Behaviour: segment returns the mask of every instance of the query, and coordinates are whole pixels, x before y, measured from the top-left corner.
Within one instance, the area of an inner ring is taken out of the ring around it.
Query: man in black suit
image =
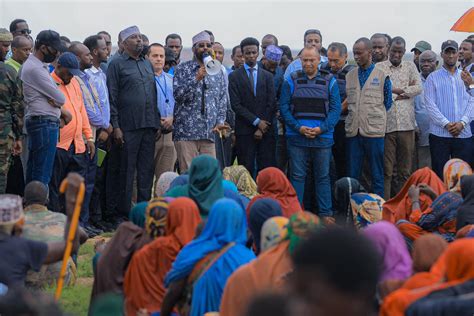
[[[245,61],[244,65],[229,75],[229,92],[231,104],[236,116],[235,123],[236,147],[238,163],[246,167],[251,174],[255,175],[255,171],[259,171],[265,168],[276,165],[275,158],[275,144],[274,129],[271,125],[276,113],[276,107],[275,92],[272,74],[258,66],[257,61],[259,53],[259,42],[254,38],[247,38],[242,41],[240,45]],[[255,168],[255,161],[258,163]]]

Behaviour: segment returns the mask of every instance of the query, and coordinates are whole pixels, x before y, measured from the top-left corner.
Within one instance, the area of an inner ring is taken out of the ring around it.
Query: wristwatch
[[[464,129],[466,127],[466,123],[464,121],[460,121],[463,126]]]

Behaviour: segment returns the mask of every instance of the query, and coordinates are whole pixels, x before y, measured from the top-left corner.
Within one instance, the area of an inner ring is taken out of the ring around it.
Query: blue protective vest
[[[297,119],[312,119],[323,120],[327,117],[329,109],[329,89],[332,76],[327,70],[320,69],[317,77],[313,80],[308,80],[303,72],[304,71],[297,71],[291,74],[292,82],[293,80],[294,89],[291,100],[291,108],[293,116]]]

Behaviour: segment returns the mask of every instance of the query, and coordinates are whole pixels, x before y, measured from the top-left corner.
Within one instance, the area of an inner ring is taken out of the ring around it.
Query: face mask
[[[48,48],[46,49],[48,53],[46,54],[44,54],[44,62],[47,63],[52,63],[56,58],[56,54],[51,54],[51,53]]]

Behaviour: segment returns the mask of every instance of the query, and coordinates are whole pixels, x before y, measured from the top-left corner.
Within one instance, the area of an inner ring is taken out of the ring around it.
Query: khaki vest
[[[345,123],[346,137],[355,137],[359,132],[361,136],[368,137],[385,137],[387,115],[384,103],[384,83],[387,76],[382,70],[375,67],[361,90],[359,81],[358,66],[349,72],[346,77],[346,88],[348,107],[348,115]]]

